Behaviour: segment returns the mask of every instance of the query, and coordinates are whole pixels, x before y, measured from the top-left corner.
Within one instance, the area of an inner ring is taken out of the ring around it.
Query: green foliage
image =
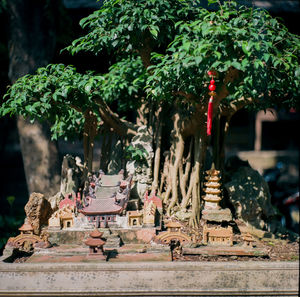
[[[126,149],[126,157],[128,160],[132,160],[137,161],[141,163],[146,163],[146,158],[148,155],[148,153],[142,146],[140,147],[129,145]]]
[[[0,13],[4,12],[7,8],[7,0],[0,0]]]
[[[12,207],[13,205],[15,200],[15,196],[8,196],[6,199],[12,209]]]
[[[2,105],[0,109],[0,115],[13,114],[19,114],[34,120],[38,120],[42,121],[47,120],[52,124],[51,128],[54,140],[61,136],[67,138],[82,133],[84,120],[83,113],[86,109],[97,106],[92,102],[91,86],[97,82],[100,78],[91,73],[83,74],[78,73],[74,67],[61,64],[56,65],[51,64],[46,67],[39,68],[36,74],[32,75],[27,75],[17,80],[8,90],[4,98],[8,99]]]
[[[182,92],[191,94],[200,99],[207,95],[207,84],[209,79],[206,73],[211,69],[216,69],[220,76],[215,84],[219,87],[228,69],[239,69],[239,79],[228,85],[231,94],[223,103],[243,97],[249,97],[257,99],[259,103],[258,108],[264,108],[276,105],[286,105],[294,107],[299,104],[299,64],[298,59],[300,52],[300,44],[299,37],[288,32],[286,28],[264,10],[240,7],[233,1],[223,3],[222,8],[213,12],[199,7],[197,15],[193,21],[177,21],[176,26],[180,32],[169,46],[165,55],[153,54],[153,59],[156,63],[151,67],[152,73],[148,80],[148,91],[151,96],[156,96],[160,99],[174,100],[174,93]]]
[[[89,72],[82,74],[76,71],[75,67],[61,64],[51,64],[46,67],[39,68],[35,75],[27,75],[17,80],[8,90],[4,98],[6,99],[0,107],[0,117],[9,114],[17,114],[29,117],[32,121],[37,120],[43,121],[47,120],[51,125],[52,138],[56,139],[63,136],[66,139],[76,138],[82,134],[84,123],[84,113],[88,108],[98,115],[98,107],[95,98],[100,98],[109,104],[114,102],[118,102],[118,108],[122,111],[137,108],[140,103],[139,98],[144,95],[144,89],[146,78],[145,70],[142,66],[141,58],[135,58],[129,57],[113,65],[105,75],[97,75],[93,72]],[[99,115],[97,120],[101,121]]]
[[[1,215],[0,213],[0,256],[2,253],[2,251],[6,244],[8,239],[11,237],[16,236],[18,233],[18,229],[22,224],[24,220],[24,214],[20,215],[12,214],[14,215]]]
[[[83,51],[90,51],[96,54],[104,49],[122,55],[141,48],[145,45],[145,41],[158,47],[173,39],[174,35],[174,25],[177,21],[191,18],[193,14],[193,5],[200,1],[182,0],[165,1],[157,0],[141,0],[137,1],[125,0],[108,0],[104,2],[103,7],[89,16],[81,20],[80,25],[89,30],[88,34],[74,41],[67,49],[73,54]]]
[[[147,74],[144,68],[140,57],[133,56],[129,56],[129,57],[118,62],[111,66],[108,73],[103,76],[103,81],[101,85],[100,84],[102,99],[108,103],[117,102],[119,111],[133,110],[140,106],[142,97],[145,97],[145,93],[144,89],[146,84]]]
[[[146,91],[150,101],[154,99],[174,105],[187,116],[192,114],[196,102],[207,103],[208,70],[214,68],[219,74],[216,83],[219,92],[224,78],[229,70],[239,70],[238,78],[226,86],[230,93],[220,104],[226,105],[240,98],[255,98],[255,107],[261,109],[273,106],[299,107],[299,92],[300,70],[298,58],[300,54],[300,38],[288,32],[286,28],[264,10],[241,7],[234,1],[224,1],[220,9],[211,11],[200,7],[198,1],[186,0],[142,0],[138,1],[124,0],[107,0],[102,8],[81,21],[81,25],[89,31],[86,35],[74,41],[68,49],[73,54],[82,51],[90,51],[96,54],[106,49],[119,56],[116,63],[111,66],[108,73],[100,75],[90,72],[84,74],[78,73],[74,67],[60,64],[38,69],[36,75],[26,75],[9,88],[4,102],[0,108],[0,115],[13,114],[20,114],[33,120],[45,120],[50,121],[54,140],[60,136],[69,138],[82,134],[85,110],[90,109],[99,117],[95,97],[117,107],[118,111],[135,110],[140,106]],[[156,49],[157,53],[152,53],[152,65],[145,71],[140,55],[145,48],[149,51]],[[194,95],[192,100],[182,100],[181,93]]]

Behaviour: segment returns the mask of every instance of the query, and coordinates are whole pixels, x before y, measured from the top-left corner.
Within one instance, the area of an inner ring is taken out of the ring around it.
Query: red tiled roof
[[[85,242],[86,245],[93,247],[103,246],[105,243],[104,241],[98,238],[88,238]]]
[[[115,203],[115,198],[97,199],[95,199],[91,198],[90,203],[89,205],[81,210],[79,211],[81,212],[85,215],[93,215],[112,214],[119,214],[123,211],[123,207]]]
[[[103,234],[103,232],[101,232],[97,229],[94,229],[89,235],[90,237],[95,238],[101,238],[101,237]]]
[[[17,230],[24,231],[33,231],[33,228],[31,224],[29,223],[25,223]]]
[[[147,199],[148,202],[150,203],[152,200],[153,202],[156,206],[158,209],[162,209],[162,200],[158,197],[154,195],[155,196],[152,196],[148,198]]]
[[[59,204],[59,209],[60,209],[67,205],[74,206],[76,206],[76,203],[67,197],[66,198],[62,200]]]

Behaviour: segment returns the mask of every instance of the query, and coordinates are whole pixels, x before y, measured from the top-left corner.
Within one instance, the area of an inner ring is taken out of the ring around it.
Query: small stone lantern
[[[101,231],[100,233],[98,229],[96,229],[90,233],[89,236],[90,236],[85,242],[86,245],[89,246],[89,256],[97,256],[97,258],[105,260],[106,258],[103,254],[103,246],[105,243],[106,242],[102,240],[101,237],[103,234]]]

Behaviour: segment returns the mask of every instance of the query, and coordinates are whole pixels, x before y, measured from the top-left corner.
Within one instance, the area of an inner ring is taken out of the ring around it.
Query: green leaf
[[[152,35],[156,38],[158,37],[158,31],[154,28],[150,28],[150,30],[149,30]]]

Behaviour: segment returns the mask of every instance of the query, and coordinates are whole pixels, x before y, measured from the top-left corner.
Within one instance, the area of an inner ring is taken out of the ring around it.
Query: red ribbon
[[[214,92],[216,89],[214,77],[216,76],[216,72],[213,70],[209,70],[207,73],[210,78],[211,78],[210,83],[208,88],[211,92],[209,93],[211,97],[210,97],[208,105],[207,118],[207,134],[208,136],[211,135],[212,126],[213,110],[213,100],[216,93]]]
[[[207,117],[207,135],[211,135],[212,124],[213,108],[213,96],[211,96],[209,100],[208,106]]]

